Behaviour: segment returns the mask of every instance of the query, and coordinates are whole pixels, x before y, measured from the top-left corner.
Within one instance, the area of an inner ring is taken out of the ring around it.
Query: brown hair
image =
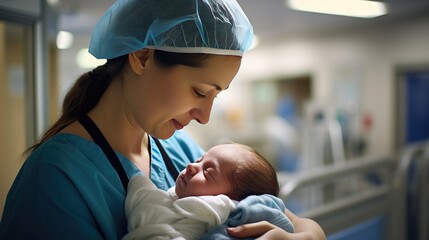
[[[239,145],[249,152],[247,156],[251,157],[244,159],[240,159],[237,163],[236,168],[231,177],[232,187],[233,185],[233,191],[230,197],[235,200],[239,201],[251,195],[272,194],[270,195],[278,196],[279,192],[279,185],[275,169],[273,168],[271,164],[254,149],[243,144],[233,143]]]
[[[62,113],[60,117],[51,127],[47,129],[38,142],[26,150],[24,154],[28,153],[36,149],[47,140],[55,135],[71,123],[76,120],[81,116],[86,114],[95,107],[99,100],[114,78],[123,73],[124,67],[128,62],[128,55],[124,55],[113,59],[109,59],[104,65],[99,66],[93,70],[84,74],[79,77],[64,98],[62,109]],[[154,58],[157,66],[167,68],[177,65],[184,65],[192,67],[201,67],[205,59],[206,59],[210,56],[209,54],[187,53],[176,53],[154,50]]]

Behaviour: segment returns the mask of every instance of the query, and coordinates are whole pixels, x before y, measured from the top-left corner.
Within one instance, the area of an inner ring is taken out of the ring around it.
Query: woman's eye
[[[206,97],[207,96],[200,91],[196,89],[194,89],[194,92],[197,97],[202,98]]]

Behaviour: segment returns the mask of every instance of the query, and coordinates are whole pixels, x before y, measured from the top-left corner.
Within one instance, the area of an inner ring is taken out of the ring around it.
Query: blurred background
[[[245,54],[240,71],[228,90],[220,94],[213,107],[210,123],[204,126],[193,123],[185,129],[205,150],[215,144],[230,140],[250,145],[255,148],[270,161],[279,173],[282,184],[311,172],[311,177],[325,174],[314,171],[356,162],[387,157],[396,163],[394,170],[389,166],[388,174],[397,171],[405,149],[429,139],[429,0],[412,0],[360,1],[385,4],[374,8],[378,13],[369,13],[373,6],[363,6],[363,16],[348,16],[304,10],[296,5],[299,0],[238,0],[254,27],[255,39],[253,48]],[[87,52],[91,32],[96,22],[114,1],[110,0],[0,0],[0,133],[0,205],[4,204],[5,196],[22,163],[21,154],[58,117],[62,100],[67,90],[77,77],[104,62],[92,58]],[[350,185],[317,187],[301,191],[288,198],[288,207],[298,212],[313,208],[354,191],[358,193],[369,186],[380,186],[387,172],[372,174],[365,173],[365,179],[351,180]],[[374,239],[391,234],[384,231],[387,220],[382,220],[375,232]],[[428,230],[407,228],[405,235],[423,231],[417,236],[427,240]],[[323,2],[324,12],[328,6],[334,6],[334,10],[340,10],[348,0],[339,3]],[[339,231],[320,218],[329,234]],[[387,177],[387,186],[391,187],[395,178]],[[412,225],[413,221],[405,220],[398,225]],[[416,221],[427,225],[427,217]],[[330,235],[330,239],[339,239],[337,235]],[[332,179],[337,183],[344,180]],[[355,5],[351,10],[359,10]]]

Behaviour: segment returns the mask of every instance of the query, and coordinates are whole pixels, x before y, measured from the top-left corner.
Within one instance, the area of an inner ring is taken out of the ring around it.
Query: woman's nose
[[[209,121],[212,107],[213,103],[213,100],[205,100],[207,101],[203,101],[198,107],[191,109],[190,113],[191,117],[201,124],[207,124]]]

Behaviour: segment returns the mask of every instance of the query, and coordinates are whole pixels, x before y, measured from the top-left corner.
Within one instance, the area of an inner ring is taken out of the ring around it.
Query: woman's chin
[[[152,134],[148,134],[156,138],[161,139],[167,139],[173,136],[176,130],[167,130],[163,131],[159,131]]]

